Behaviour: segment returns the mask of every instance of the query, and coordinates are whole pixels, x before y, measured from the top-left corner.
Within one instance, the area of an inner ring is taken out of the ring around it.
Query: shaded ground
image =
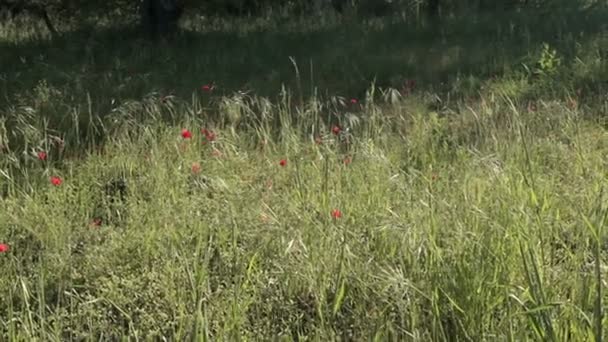
[[[408,82],[415,81],[415,88],[438,93],[445,99],[476,96],[485,80],[499,76],[520,74],[534,79],[544,42],[555,51],[559,66],[549,84],[549,96],[560,96],[577,90],[583,95],[601,93],[605,86],[606,73],[603,11],[590,12],[528,12],[445,20],[441,26],[420,26],[387,19],[374,19],[366,22],[342,21],[330,15],[319,18],[302,18],[286,22],[281,20],[186,21],[182,32],[172,40],[155,43],[142,39],[134,28],[108,28],[107,24],[71,31],[53,40],[39,39],[35,29],[21,30],[14,23],[2,27],[4,39],[0,43],[0,65],[5,66],[0,73],[0,113],[14,115],[14,107],[34,104],[40,119],[47,119],[49,128],[66,131],[67,116],[80,123],[79,134],[90,136],[97,134],[87,130],[93,117],[104,118],[119,105],[154,93],[158,96],[174,95],[187,101],[195,94],[202,95],[205,103],[209,99],[200,86],[211,85],[215,96],[240,91],[275,98],[284,84],[298,98],[315,93],[325,97],[337,95],[362,99],[372,83],[379,87],[406,90]],[[517,83],[510,96],[533,97],[544,91],[542,84],[524,85]],[[559,84],[564,90],[556,89],[552,83]]]
[[[140,39],[133,29],[82,30],[68,33],[52,41],[27,40],[16,43],[0,43],[3,52],[0,63],[9,67],[3,73],[3,94],[9,96],[33,88],[42,78],[54,85],[82,93],[111,85],[113,96],[138,95],[154,90],[174,91],[187,96],[203,83],[214,82],[226,91],[251,88],[264,95],[276,94],[282,83],[295,85],[295,71],[288,57],[293,57],[299,67],[305,92],[312,86],[335,93],[351,93],[358,96],[374,79],[381,85],[398,87],[405,78],[415,78],[419,84],[435,84],[452,79],[458,74],[485,77],[519,67],[529,54],[540,49],[544,41],[556,47],[567,59],[574,56],[577,45],[591,39],[603,29],[600,19],[606,15],[597,11],[592,13],[521,14],[515,13],[498,17],[466,18],[444,22],[442,27],[415,28],[405,23],[390,23],[381,20],[371,21],[366,25],[358,23],[335,23],[335,18],[307,18],[299,22],[277,24],[272,22],[256,23],[237,21],[215,25],[209,22],[185,24],[198,31],[186,31],[170,43],[153,44]]]

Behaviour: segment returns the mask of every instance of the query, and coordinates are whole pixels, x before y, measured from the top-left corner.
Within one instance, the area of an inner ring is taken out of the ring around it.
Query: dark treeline
[[[556,10],[577,7],[599,6],[602,2],[598,0],[388,0],[140,0],[136,1],[122,0],[90,1],[86,0],[0,0],[0,19],[13,18],[22,14],[34,15],[42,19],[52,33],[58,33],[52,20],[59,21],[65,18],[89,15],[108,15],[138,18],[145,31],[153,36],[164,35],[174,31],[181,16],[185,14],[202,14],[208,16],[255,16],[269,13],[273,10],[282,9],[281,13],[290,13],[294,15],[308,15],[324,11],[333,11],[339,14],[354,14],[362,16],[380,16],[399,15],[417,20],[435,21],[445,17],[462,16],[470,16],[481,12],[514,10],[519,11],[544,10]]]

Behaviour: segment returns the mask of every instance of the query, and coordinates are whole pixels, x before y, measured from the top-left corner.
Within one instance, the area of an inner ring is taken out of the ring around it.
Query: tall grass
[[[15,67],[3,70],[0,133],[0,242],[11,248],[0,254],[0,335],[3,340],[113,340],[117,339],[218,340],[601,340],[605,334],[603,317],[606,204],[608,137],[605,124],[606,103],[599,80],[605,71],[600,36],[578,41],[580,36],[564,34],[552,56],[540,43],[529,53],[515,50],[510,58],[501,54],[514,48],[506,42],[539,34],[529,27],[517,32],[494,31],[502,39],[494,51],[461,47],[462,59],[438,40],[407,58],[395,34],[407,26],[358,26],[317,31],[310,22],[292,26],[304,32],[285,37],[274,31],[251,33],[225,22],[225,31],[198,33],[156,46],[135,39],[109,50],[101,38],[75,32],[75,39],[89,39],[92,45],[73,45],[73,41],[27,40],[27,32],[4,28],[5,60]],[[431,72],[425,67],[455,57],[455,69]],[[478,68],[464,60],[475,54],[491,56]],[[402,62],[408,75],[391,82],[389,77]],[[378,50],[383,42],[394,42],[395,50]],[[501,75],[490,79],[484,73],[499,70]],[[59,186],[49,182],[53,176],[62,178]],[[339,63],[345,52],[358,53]],[[191,138],[181,136],[183,128],[191,131]],[[226,41],[239,36],[238,46]],[[310,47],[331,46],[318,52]]]

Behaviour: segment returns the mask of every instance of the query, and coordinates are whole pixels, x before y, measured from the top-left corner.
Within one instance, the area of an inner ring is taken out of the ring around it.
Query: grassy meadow
[[[171,40],[151,42],[139,37],[135,29],[109,21],[59,25],[63,35],[51,39],[37,20],[22,19],[0,23],[0,332],[0,341],[154,341],[290,340],[325,341],[599,341],[608,336],[606,281],[608,205],[608,28],[602,20],[607,14],[598,10],[590,13],[520,13],[447,19],[440,24],[411,23],[397,18],[345,19],[329,13],[318,17],[239,19],[188,18],[181,33]]]

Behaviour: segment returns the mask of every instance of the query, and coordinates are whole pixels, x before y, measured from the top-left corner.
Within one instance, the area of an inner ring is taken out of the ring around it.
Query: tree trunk
[[[428,2],[427,13],[430,19],[437,19],[439,16],[440,4],[440,0],[428,0]]]
[[[177,29],[177,23],[182,13],[182,9],[176,0],[144,0],[142,4],[141,13],[142,24],[145,31],[153,37],[165,36],[173,32]]]

